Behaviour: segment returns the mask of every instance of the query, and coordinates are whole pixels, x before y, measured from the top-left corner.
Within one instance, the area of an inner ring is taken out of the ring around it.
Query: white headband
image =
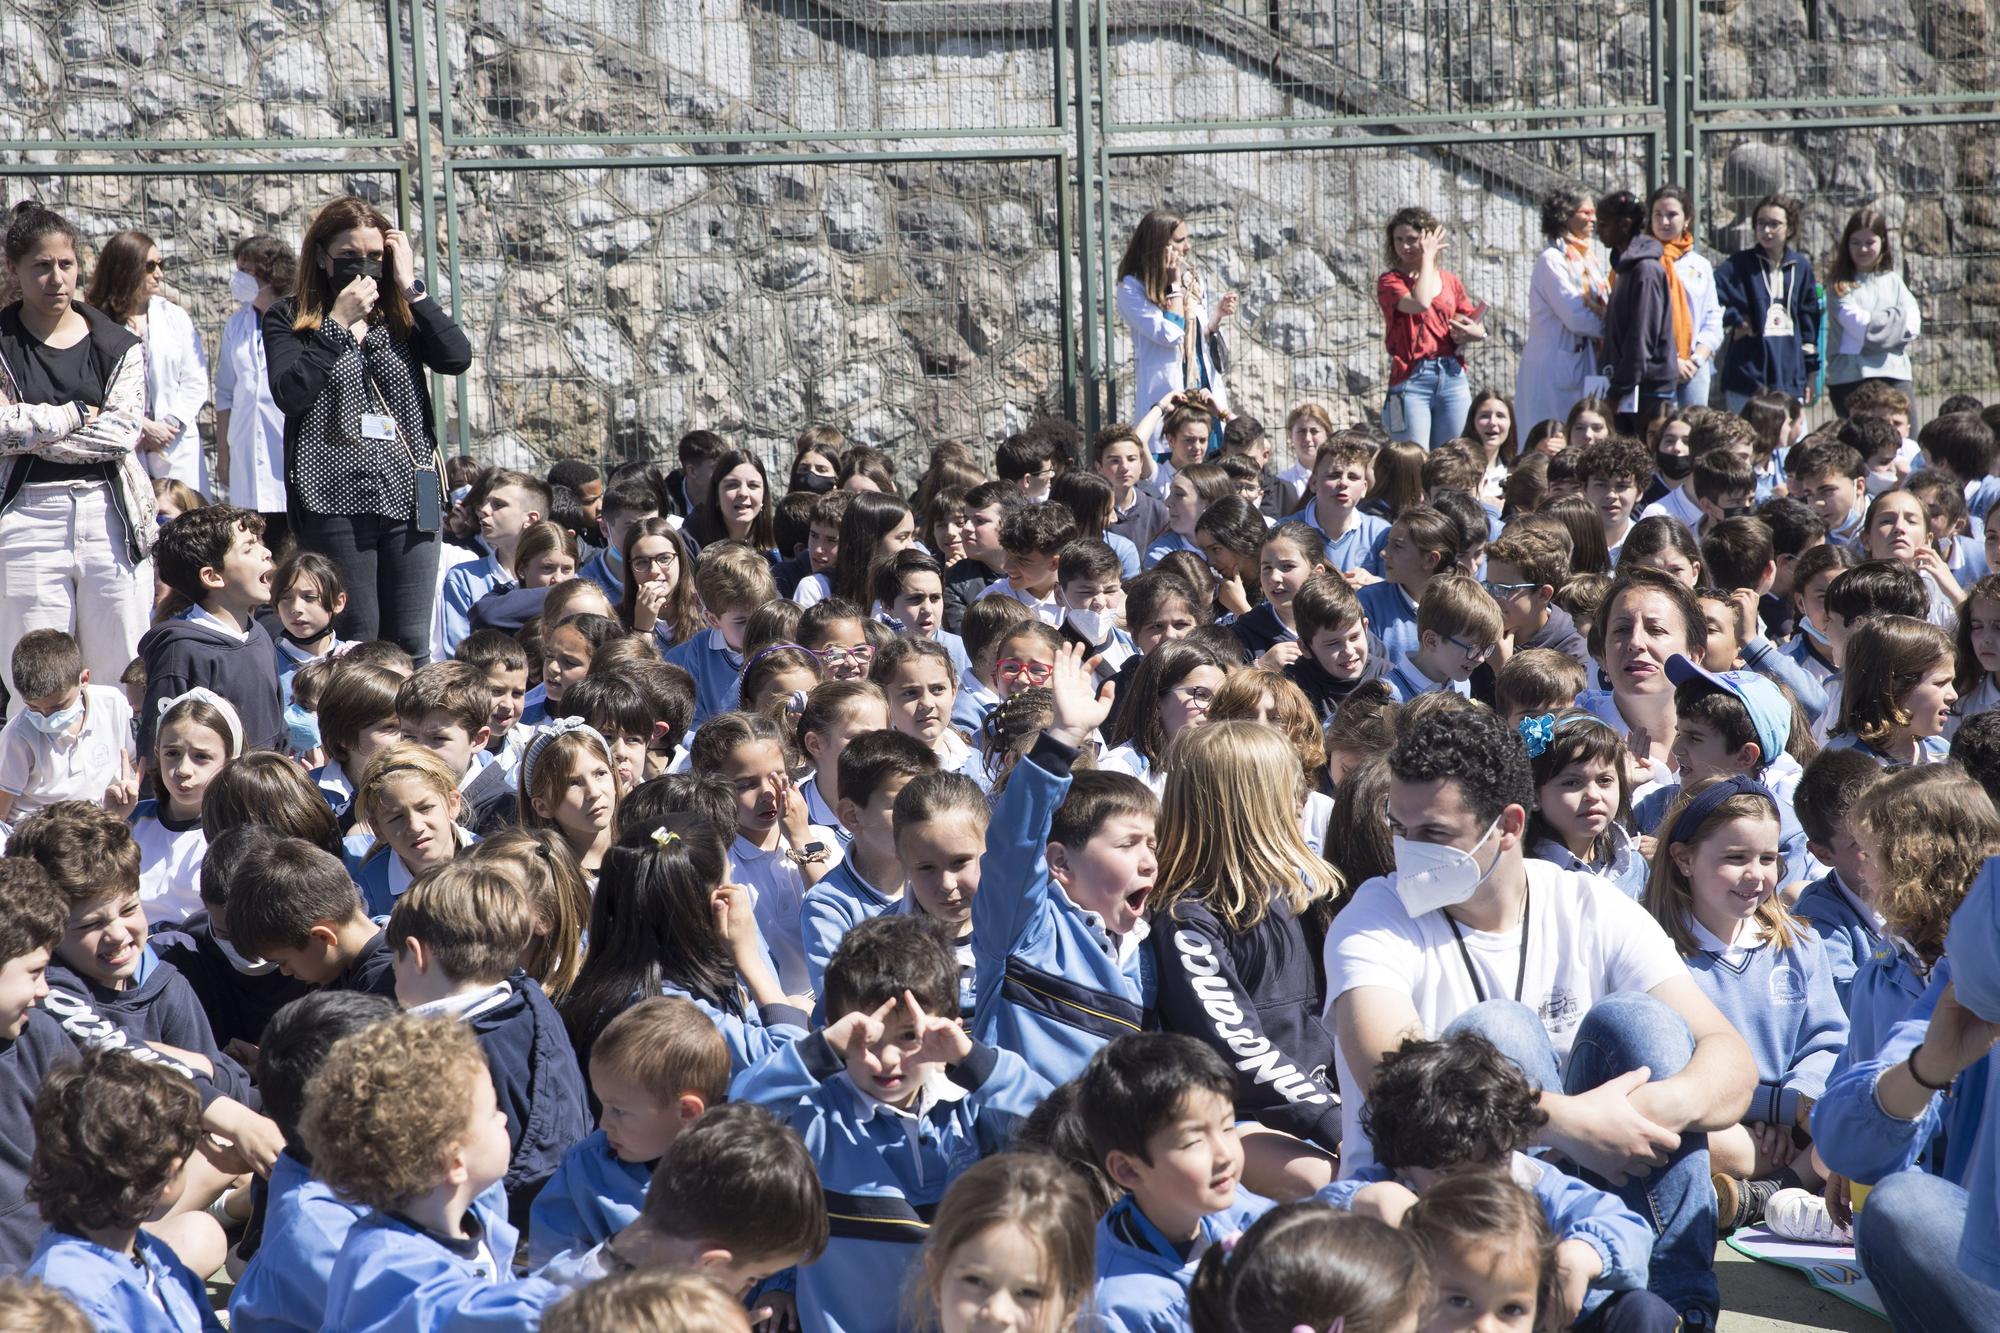
[[[176,706],[189,701],[200,701],[209,704],[222,716],[228,732],[229,759],[240,758],[243,750],[243,727],[236,709],[228,700],[204,687],[196,686],[179,695],[161,700],[158,706],[158,715],[162,719]]]

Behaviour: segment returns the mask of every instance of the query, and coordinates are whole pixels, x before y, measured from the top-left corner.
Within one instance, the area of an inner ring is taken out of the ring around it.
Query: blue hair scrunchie
[[[1777,799],[1770,789],[1753,777],[1740,773],[1713,783],[1689,801],[1675,819],[1666,841],[1670,843],[1683,843],[1699,831],[1700,827],[1727,800],[1740,795],[1760,798],[1771,806],[1774,814],[1780,810]]]
[[[1517,730],[1526,748],[1527,755],[1531,760],[1540,757],[1552,742],[1555,732],[1554,717],[1553,713],[1544,713],[1537,716],[1524,717],[1517,725]]]

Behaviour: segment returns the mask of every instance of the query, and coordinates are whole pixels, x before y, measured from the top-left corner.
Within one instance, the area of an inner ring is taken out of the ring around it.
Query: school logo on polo
[[[1797,969],[1788,964],[1774,968],[1770,975],[1769,988],[1769,999],[1773,1005],[1794,1006],[1805,1004],[1807,998],[1804,978]]]
[[[1290,1102],[1323,1106],[1331,1101],[1330,1093],[1284,1058],[1284,1054],[1263,1035],[1244,1025],[1246,1016],[1240,1008],[1206,939],[1179,929],[1173,935],[1178,957],[1217,1037],[1237,1059],[1234,1068],[1253,1075],[1257,1083],[1269,1083]]]

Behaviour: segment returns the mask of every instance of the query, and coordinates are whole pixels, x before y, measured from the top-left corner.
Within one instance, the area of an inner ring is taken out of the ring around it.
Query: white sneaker
[[[1766,1202],[1762,1225],[1773,1234],[1785,1239],[1820,1244],[1849,1244],[1853,1241],[1850,1228],[1833,1223],[1823,1197],[1804,1189],[1793,1187],[1778,1191]]]

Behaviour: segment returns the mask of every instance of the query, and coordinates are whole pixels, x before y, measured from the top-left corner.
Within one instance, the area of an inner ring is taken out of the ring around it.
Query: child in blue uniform
[[[140,802],[129,818],[141,855],[140,894],[153,928],[178,924],[203,909],[199,891],[201,861],[208,845],[202,826],[202,800],[212,779],[242,752],[241,723],[229,701],[198,686],[184,695],[167,701],[156,732],[155,763],[157,797]]]
[[[973,780],[960,773],[927,773],[912,779],[898,795],[893,812],[896,848],[907,884],[901,911],[939,924],[946,930],[959,972],[960,1019],[969,1025],[975,1013],[976,979],[973,909],[991,810],[988,799]]]
[[[1383,678],[1399,702],[1406,703],[1423,694],[1446,690],[1470,699],[1472,672],[1489,657],[1502,632],[1501,608],[1477,581],[1458,574],[1441,574],[1431,579],[1416,614],[1417,645],[1414,650],[1395,655]]]
[[[1398,516],[1385,535],[1380,556],[1381,580],[1367,584],[1358,595],[1368,625],[1392,657],[1413,653],[1420,645],[1415,612],[1434,576],[1456,572],[1464,539],[1458,525],[1447,515],[1430,506],[1418,505]]]
[[[1535,1091],[1512,1062],[1477,1032],[1459,1032],[1437,1040],[1407,1039],[1379,1065],[1363,1116],[1376,1160],[1320,1192],[1320,1200],[1399,1226],[1405,1212],[1444,1176],[1469,1168],[1503,1172],[1533,1195],[1555,1240],[1556,1271],[1566,1303],[1564,1327],[1673,1333],[1679,1322],[1674,1309],[1646,1290],[1653,1236],[1649,1224],[1615,1197],[1526,1152],[1546,1119]]]
[[[799,1131],[818,1166],[833,1230],[827,1255],[798,1273],[798,1316],[805,1333],[881,1328],[885,1295],[901,1291],[929,1216],[954,1178],[981,1157],[1004,1148],[1015,1127],[1050,1089],[1046,1080],[1012,1052],[974,1043],[957,1021],[958,971],[934,928],[907,916],[883,916],[852,929],[828,966],[824,999],[831,1025],[776,1052],[737,1079],[732,1095],[770,1108]]]
[[[378,752],[358,776],[354,801],[356,810],[374,834],[375,844],[354,874],[372,918],[386,918],[418,877],[449,864],[478,838],[458,822],[463,800],[455,774],[433,750],[411,742],[399,742]]]
[[[430,1016],[451,1016],[466,1024],[480,1040],[508,1126],[510,1155],[504,1183],[516,1225],[525,1225],[529,1204],[571,1146],[588,1135],[590,1118],[581,1072],[569,1036],[545,992],[518,966],[532,938],[535,909],[517,880],[492,865],[467,861],[449,865],[423,877],[397,903],[386,932],[395,960],[397,1000],[410,1012]]]
[[[482,1050],[467,1025],[449,1018],[399,1014],[337,1041],[309,1084],[301,1130],[317,1173],[342,1198],[373,1209],[350,1229],[331,1271],[322,1327],[356,1333],[425,1333],[447,1329],[507,1329],[530,1327],[562,1290],[541,1278],[507,1280],[519,1233],[507,1220],[505,1197],[498,1188],[509,1166],[508,1130]]]
[[[898,731],[885,729],[859,735],[841,751],[837,763],[839,796],[836,813],[849,838],[841,862],[804,891],[800,912],[807,975],[815,994],[821,989],[825,968],[844,934],[855,924],[895,908],[905,895],[905,880],[896,845],[893,810],[898,793],[916,777],[938,770],[937,756],[920,741]]]
[[[368,917],[359,892],[338,857],[302,838],[276,838],[245,861],[240,881],[232,887],[226,910],[227,938],[240,954],[274,964],[282,974],[314,986],[362,991],[394,997],[393,959],[383,930]]]
[[[0,1029],[0,1267],[17,1272],[28,1260],[41,1232],[41,1219],[24,1193],[35,1140],[31,1125],[32,1109],[40,1086],[53,1066],[76,1061],[79,1049],[58,1021],[39,1006],[49,990],[43,975],[53,948],[62,938],[66,916],[65,900],[46,872],[31,859],[0,857],[0,954]]]
[[[51,1071],[36,1098],[29,1189],[48,1225],[26,1273],[67,1294],[98,1328],[129,1333],[220,1333],[221,1325],[210,1308],[201,1282],[166,1242],[140,1228],[163,1217],[178,1202],[186,1182],[185,1169],[202,1132],[199,1103],[188,1082],[160,1066],[143,1063],[122,1051],[100,1050],[87,1053],[82,1062]]]
[[[1080,1072],[1092,1053],[1116,1036],[1145,1029],[1157,989],[1142,913],[1158,867],[1153,849],[1157,802],[1143,783],[1129,775],[1101,773],[1070,777],[1076,754],[1109,712],[1109,687],[1096,691],[1080,645],[1060,648],[1050,675],[1053,720],[1010,774],[993,810],[973,913],[977,1001],[972,1033],[980,1042],[1013,1050],[1051,1081],[1066,1081]]]
[[[1806,765],[1793,797],[1796,817],[1807,839],[1808,854],[1828,871],[1807,885],[1793,905],[1794,914],[1816,932],[1824,943],[1837,994],[1852,1019],[1851,993],[1858,970],[1887,945],[1883,921],[1865,878],[1866,858],[1848,814],[1883,775],[1881,764],[1856,749],[1823,751]]]
[[[396,1012],[387,998],[355,992],[323,991],[304,996],[281,1009],[265,1029],[259,1051],[259,1084],[266,1110],[285,1133],[286,1147],[272,1169],[260,1245],[231,1290],[229,1308],[231,1333],[311,1333],[319,1328],[328,1296],[327,1283],[336,1257],[350,1229],[366,1209],[338,1199],[324,1182],[313,1177],[298,1130],[306,1085],[336,1041]]]
[[[1723,1230],[1757,1221],[1769,1196],[1784,1187],[1816,1188],[1821,1180],[1801,1142],[1812,1103],[1820,1097],[1849,1032],[1823,946],[1816,935],[1796,923],[1775,893],[1780,879],[1776,798],[1753,779],[1741,774],[1708,779],[1691,787],[1663,818],[1647,903],[1685,959],[1696,983],[1748,1043],[1757,1066],[1758,1086],[1740,1124],[1708,1135]]]
[[[694,578],[709,627],[665,653],[665,660],[688,671],[696,684],[696,705],[693,721],[696,726],[735,704],[737,680],[743,665],[743,635],[751,614],[778,595],[768,564],[760,553],[743,544],[719,544],[703,551]]]
[[[1092,1256],[1095,1214],[1091,1198],[1071,1165],[1050,1152],[1014,1151],[985,1159],[962,1174],[947,1192],[925,1239],[921,1289],[927,1326],[953,1331],[989,1328],[1073,1328],[1090,1295],[1094,1279]]]
[[[1094,1054],[1082,1077],[1078,1101],[1093,1153],[1113,1182],[1127,1193],[1098,1224],[1095,1316],[1109,1333],[1165,1332],[1187,1326],[1188,1290],[1204,1251],[1246,1228],[1271,1204],[1238,1188],[1245,1160],[1235,1109],[1236,1077],[1219,1055],[1193,1037],[1148,1033],[1122,1037]]]
[[[1576,708],[1524,717],[1517,725],[1532,766],[1537,798],[1526,837],[1532,855],[1568,870],[1594,874],[1607,879],[1632,898],[1642,898],[1650,867],[1624,825],[1629,818],[1629,784],[1623,739],[1602,719]]]
[[[571,1148],[536,1197],[530,1215],[528,1262],[539,1265],[566,1250],[582,1251],[604,1242],[637,1219],[656,1165],[680,1134],[709,1108],[726,1100],[730,1075],[730,1053],[716,1026],[690,1000],[652,995],[613,1019],[591,1047],[590,1088],[601,1107],[599,1129]]]

